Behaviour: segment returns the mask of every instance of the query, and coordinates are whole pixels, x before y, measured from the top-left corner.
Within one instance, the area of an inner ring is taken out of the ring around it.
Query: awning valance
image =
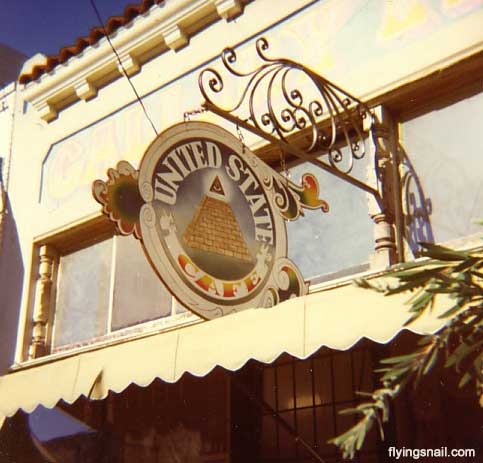
[[[376,292],[348,285],[290,300],[270,309],[253,309],[194,325],[86,352],[11,373],[0,378],[0,422],[20,409],[31,413],[39,404],[52,409],[60,399],[72,404],[81,394],[96,399],[107,397],[109,390],[120,392],[132,383],[146,387],[156,377],[168,382],[175,382],[186,372],[202,377],[218,366],[233,371],[239,369],[251,358],[266,363],[274,361],[281,353],[286,352],[298,358],[307,357],[323,346],[339,350],[346,350],[364,337],[380,343],[387,343],[398,334],[409,317],[407,301],[409,294],[384,297]],[[435,333],[445,322],[437,317],[449,304],[441,299],[433,312],[424,315],[408,328],[418,334]]]

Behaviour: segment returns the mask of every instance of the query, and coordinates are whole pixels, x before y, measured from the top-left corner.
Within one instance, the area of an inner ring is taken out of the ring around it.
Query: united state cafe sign
[[[307,289],[302,277],[294,263],[287,258],[287,238],[285,221],[298,219],[303,208],[328,210],[328,203],[318,198],[318,185],[314,176],[305,173],[299,186],[283,177],[250,152],[238,139],[224,129],[206,122],[184,122],[169,128],[157,137],[147,149],[137,170],[125,161],[119,162],[116,169],[108,169],[108,181],[96,180],[93,184],[93,196],[103,207],[103,211],[123,235],[134,234],[140,241],[153,268],[171,293],[187,308],[201,317],[209,319],[250,308],[272,306],[289,298],[303,295]]]

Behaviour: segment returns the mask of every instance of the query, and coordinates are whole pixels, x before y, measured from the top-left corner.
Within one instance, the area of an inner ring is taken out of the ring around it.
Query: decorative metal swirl
[[[362,119],[372,116],[368,107],[363,103],[337,86],[306,67],[291,60],[278,58],[272,59],[265,54],[269,47],[268,41],[264,38],[259,38],[256,42],[256,51],[263,64],[249,72],[243,72],[237,68],[237,55],[234,49],[228,47],[222,51],[221,58],[225,69],[233,76],[247,80],[246,84],[239,98],[229,106],[221,106],[214,101],[219,100],[226,88],[222,75],[213,68],[206,68],[199,74],[199,88],[206,102],[223,112],[234,115],[264,133],[276,137],[285,142],[289,136],[298,131],[306,131],[308,143],[302,148],[305,153],[327,154],[329,163],[341,172],[350,173],[355,160],[363,158],[365,154],[364,137],[362,126]],[[298,82],[304,84],[305,95],[294,85]],[[349,147],[348,151],[340,149],[343,144]]]

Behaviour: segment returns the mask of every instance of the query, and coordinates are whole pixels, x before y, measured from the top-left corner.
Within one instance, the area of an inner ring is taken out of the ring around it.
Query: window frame
[[[405,151],[405,144],[404,124],[425,116],[435,111],[444,110],[454,105],[479,95],[483,99],[483,91],[481,84],[467,75],[465,86],[453,88],[455,84],[450,78],[445,88],[441,78],[439,83],[434,84],[436,91],[431,93],[431,81],[427,81],[411,83],[406,86],[411,90],[402,87],[395,90],[384,107],[388,109],[394,121],[394,129],[397,142]],[[405,192],[403,183],[404,171],[404,164],[398,147],[397,158],[400,185],[398,198],[400,202],[401,212],[400,232],[402,239],[401,248],[402,262],[419,260],[418,255],[414,255],[408,243],[406,236],[406,216],[404,212],[404,198]],[[481,248],[481,232],[478,232],[441,241],[434,239],[434,244],[436,244],[455,249],[466,250]],[[459,67],[456,65],[444,71],[450,74],[458,71]],[[401,97],[406,94],[406,98],[410,98],[410,103],[405,106]],[[461,67],[476,65],[469,58],[468,63],[463,63]],[[407,153],[411,161],[411,153]]]
[[[116,240],[121,239],[126,239],[131,237],[124,237],[116,233],[114,225],[103,215],[96,214],[93,218],[78,222],[37,238],[33,243],[32,276],[30,288],[27,319],[23,325],[23,347],[20,361],[21,365],[39,361],[65,357],[106,346],[151,335],[200,322],[200,318],[188,311],[177,313],[180,302],[170,293],[171,301],[170,314],[163,317],[135,324],[115,330],[111,326],[113,309],[116,260]],[[106,329],[104,334],[87,340],[55,347],[55,327],[58,298],[58,287],[60,272],[60,262],[62,257],[102,242],[107,240],[113,240],[112,246],[110,271],[108,313],[106,319]],[[38,310],[39,298],[37,293],[42,292],[46,293],[43,300],[44,324],[44,350],[38,355],[32,355],[33,338],[36,328],[36,314]],[[42,248],[49,248],[52,255],[50,265],[51,270],[47,280],[40,270],[42,263]],[[39,289],[41,285],[45,286]]]
[[[293,413],[293,429],[298,435],[298,412],[305,411],[312,411],[312,441],[305,441],[317,451],[320,447],[324,447],[326,443],[318,442],[320,421],[317,410],[330,409],[334,435],[340,434],[348,429],[338,429],[341,420],[338,411],[345,408],[351,408],[361,402],[362,398],[357,396],[355,380],[357,371],[360,375],[359,380],[359,387],[365,382],[372,388],[375,380],[373,371],[376,354],[369,342],[363,341],[345,351],[335,351],[324,346],[306,359],[300,359],[284,354],[270,364],[262,364],[261,385],[260,394],[263,401],[269,403],[265,395],[266,391],[264,383],[267,372],[272,371],[273,381],[272,404],[273,411],[283,419],[283,414]],[[282,456],[280,443],[282,439],[280,432],[282,428],[268,408],[259,415],[262,423],[266,417],[273,424],[276,456],[263,456],[262,442],[260,441],[260,461],[272,461],[276,462],[294,459],[298,461],[309,461],[310,459],[301,445],[296,442],[293,443],[294,453],[292,457]],[[335,371],[336,367],[336,358],[340,358],[347,355],[350,363],[351,381],[351,398],[338,399]],[[312,398],[312,404],[300,406],[297,403],[297,365],[304,365],[308,368],[311,382]],[[314,364],[324,361],[329,362],[330,374],[330,399],[324,402],[320,396],[317,404],[316,375],[315,371],[320,368]],[[290,368],[289,388],[292,396],[292,405],[288,407],[279,407],[280,381],[278,370],[285,367]],[[358,454],[377,458],[379,453],[379,442],[377,438],[371,445],[371,450],[365,446]],[[330,461],[336,457],[335,446],[332,455],[321,453],[321,457]],[[357,422],[355,416],[349,416],[349,421]],[[261,424],[260,440],[264,432],[263,424]],[[355,358],[360,355],[359,361]]]

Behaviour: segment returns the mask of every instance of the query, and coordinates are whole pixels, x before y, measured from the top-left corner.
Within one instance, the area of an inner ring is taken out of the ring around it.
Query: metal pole
[[[205,101],[202,105],[202,107],[235,124],[272,143],[277,145],[283,150],[290,153],[299,158],[315,165],[335,176],[350,183],[354,186],[361,189],[374,196],[377,202],[380,203],[380,196],[377,190],[352,177],[313,157],[301,150],[285,142],[254,127],[243,120],[225,111],[221,110],[210,102]]]

